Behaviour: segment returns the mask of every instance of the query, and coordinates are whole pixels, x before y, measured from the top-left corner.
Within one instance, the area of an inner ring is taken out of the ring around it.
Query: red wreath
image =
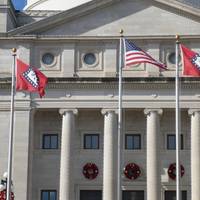
[[[6,200],[6,190],[4,190],[0,192],[0,200]],[[11,200],[14,200],[14,194],[15,193],[11,192]]]
[[[124,173],[127,178],[133,180],[137,179],[141,174],[141,172],[140,168],[137,164],[133,163],[129,163],[129,165],[128,163],[124,169]]]
[[[171,163],[168,169],[168,174],[171,179],[174,180],[176,179],[176,163],[172,163],[172,165]],[[181,167],[181,177],[184,175],[185,171],[184,167],[183,166],[182,164]]]
[[[91,180],[96,178],[98,174],[98,167],[93,163],[87,163],[83,168],[83,174],[85,177],[86,178]]]

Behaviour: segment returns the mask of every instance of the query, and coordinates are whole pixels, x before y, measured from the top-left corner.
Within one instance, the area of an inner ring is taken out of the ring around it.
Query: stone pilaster
[[[62,131],[61,148],[61,152],[60,171],[60,190],[59,199],[62,200],[72,200],[75,198],[74,193],[73,171],[73,157],[72,159],[73,153],[73,137],[75,130],[75,114],[79,113],[78,112],[75,108],[74,110],[71,109],[60,109],[60,111],[59,111],[62,116]]]
[[[117,134],[117,114],[115,110],[103,109],[101,114],[104,114],[104,145],[103,166],[103,200],[116,200],[117,190]]]
[[[30,125],[32,115],[30,110],[29,108],[25,109],[22,109],[16,108],[14,115],[15,122],[14,125],[14,136],[13,157],[13,178],[14,192],[17,200],[24,200],[28,199],[29,194],[28,196],[29,184],[28,179],[30,171],[29,172],[31,163],[29,163],[29,157],[30,159],[29,150],[29,144],[31,137],[30,133],[31,123]]]
[[[160,200],[161,196],[161,187],[160,166],[159,146],[160,142],[160,115],[162,114],[162,110],[160,109],[145,109],[144,112],[147,116],[147,151],[146,155],[147,159],[147,164],[146,166],[147,170],[146,175],[147,173],[147,200]]]
[[[200,110],[194,109],[190,109],[188,112],[191,117],[191,200],[199,200],[200,194]]]

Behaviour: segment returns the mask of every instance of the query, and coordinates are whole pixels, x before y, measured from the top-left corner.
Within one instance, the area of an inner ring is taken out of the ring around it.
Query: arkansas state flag
[[[200,76],[200,55],[197,53],[187,48],[183,45],[180,45],[182,55],[183,71],[183,75],[196,76]]]
[[[31,92],[38,92],[41,98],[45,95],[45,90],[44,90],[47,83],[47,77],[41,72],[37,69],[30,66],[21,61],[22,60],[17,59],[17,63],[16,78],[16,90],[25,90]]]

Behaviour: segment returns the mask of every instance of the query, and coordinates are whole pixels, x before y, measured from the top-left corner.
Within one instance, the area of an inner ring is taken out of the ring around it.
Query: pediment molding
[[[49,17],[47,17],[39,21],[33,22],[29,24],[19,27],[8,32],[8,36],[10,36],[20,34],[29,34],[33,32],[38,32],[38,33],[51,28],[55,26],[56,25],[61,24],[64,22],[66,23],[72,20],[76,19],[80,17],[96,11],[97,9],[101,9],[105,7],[120,1],[123,1],[121,0],[94,0],[86,3],[71,9],[61,12]],[[167,0],[169,1],[161,0],[154,0],[151,2],[155,5],[156,3],[162,5],[163,5],[176,10],[177,13],[182,13],[182,15],[186,14],[186,13],[190,15],[194,18],[199,20],[200,16],[200,14],[199,9],[191,7],[175,0]]]

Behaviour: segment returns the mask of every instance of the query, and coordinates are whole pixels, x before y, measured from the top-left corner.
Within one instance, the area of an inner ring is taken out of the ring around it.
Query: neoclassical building
[[[122,98],[123,118],[121,141],[121,179],[123,200],[174,200],[176,186],[175,175],[175,77],[175,34],[181,35],[180,42],[197,52],[200,52],[200,2],[193,0],[84,0],[80,1],[50,0],[28,0],[24,11],[16,11],[9,0],[0,0],[0,176],[7,170],[10,109],[11,71],[13,60],[11,49],[17,47],[17,57],[26,63],[36,67],[48,77],[48,83],[45,97],[40,99],[38,94],[24,91],[17,91],[15,95],[15,106],[13,166],[13,176],[14,194],[16,200],[116,200],[117,188],[117,160],[118,88],[119,50],[119,30],[123,28],[125,37],[136,44],[155,58],[167,64],[168,70],[162,71],[150,64],[139,64],[127,69],[123,69],[123,94]],[[199,200],[200,195],[200,78],[186,77],[181,77],[180,99],[181,119],[181,141],[180,160],[182,167],[181,189],[182,200]],[[180,59],[180,76],[182,65]]]

